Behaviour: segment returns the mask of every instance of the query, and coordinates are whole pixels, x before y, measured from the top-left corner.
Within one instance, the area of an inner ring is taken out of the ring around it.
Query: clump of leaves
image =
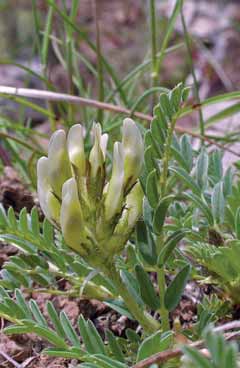
[[[204,148],[199,154],[194,153],[194,158],[191,170],[187,171],[186,169],[173,167],[172,169],[175,173],[182,184],[183,191],[180,196],[187,201],[183,203],[179,202],[172,207],[170,215],[175,226],[179,227],[179,214],[182,213],[182,220],[186,228],[192,230],[185,235],[188,242],[186,253],[190,256],[207,271],[211,281],[219,286],[234,303],[239,303],[239,266],[237,260],[240,254],[239,229],[239,199],[237,195],[238,183],[234,184],[234,170],[230,167],[223,175],[222,156],[220,152],[216,151],[209,154]]]

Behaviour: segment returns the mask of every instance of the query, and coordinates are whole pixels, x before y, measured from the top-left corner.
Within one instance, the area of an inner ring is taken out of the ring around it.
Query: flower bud
[[[142,209],[143,193],[141,186],[138,181],[131,190],[126,199],[125,209],[123,211],[122,215],[117,224],[111,237],[107,243],[107,247],[108,249],[109,255],[113,256],[121,252],[125,245],[133,229],[142,213]]]
[[[91,165],[91,177],[96,178],[99,171],[102,171],[104,160],[104,156],[101,147],[101,126],[98,122],[98,124],[94,124],[93,128],[94,138],[94,144],[89,156],[89,161]]]
[[[135,183],[141,171],[143,163],[144,155],[144,147],[142,138],[141,134],[134,121],[129,118],[125,118],[123,124],[123,136],[122,140],[124,152],[124,185],[126,191]]]
[[[124,234],[129,233],[130,233],[136,224],[142,212],[143,192],[141,186],[139,182],[137,182],[131,190],[126,199],[126,205],[121,218],[120,219],[118,224],[115,230],[115,232]]]
[[[100,144],[104,159],[105,161],[107,147],[108,139],[108,134],[106,133],[101,136]]]
[[[48,173],[49,169],[49,162],[47,157],[42,157],[38,160],[37,169],[37,188],[39,200],[40,205],[43,212],[50,222],[53,222],[59,224],[60,210],[60,204],[58,199],[54,195],[50,186]]]
[[[122,144],[118,142],[115,142],[114,147],[113,158],[113,162],[112,175],[108,186],[107,191],[105,202],[105,217],[107,221],[108,221],[121,210],[122,206],[123,194],[124,167],[123,157],[123,153]]]
[[[83,176],[85,176],[86,166],[84,147],[83,132],[83,128],[80,124],[76,124],[69,129],[67,140],[67,145],[69,157],[71,163],[74,168],[74,172],[76,170],[78,177]]]
[[[85,232],[82,212],[78,196],[77,184],[75,179],[71,178],[66,181],[63,186],[62,191],[62,202],[60,216],[60,223],[64,238],[68,246],[76,251],[83,256],[87,254],[87,251],[82,245],[85,239]]]
[[[94,143],[87,160],[84,148],[83,128],[78,123],[70,128],[67,139],[64,130],[59,130],[53,134],[49,143],[48,158],[43,157],[39,160],[37,169],[38,181],[38,193],[41,206],[46,217],[56,225],[61,228],[66,244],[73,249],[94,267],[99,267],[108,257],[112,258],[123,249],[141,213],[143,193],[140,185],[137,181],[143,162],[143,143],[140,132],[134,122],[130,119],[125,119],[123,126],[123,136],[122,143],[118,142],[114,143],[112,172],[110,180],[106,179],[105,161],[108,139],[108,135],[102,133],[100,124],[93,124]]]
[[[50,140],[48,151],[48,156],[49,164],[48,168],[49,181],[52,188],[55,194],[61,199],[62,186],[67,179],[71,177],[71,169],[67,150],[66,143],[66,133],[62,130],[57,130],[52,136]]]

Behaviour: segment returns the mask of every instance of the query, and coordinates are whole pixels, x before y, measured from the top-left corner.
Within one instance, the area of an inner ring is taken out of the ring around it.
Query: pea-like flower
[[[39,159],[37,167],[38,185],[38,194],[41,207],[47,219],[61,230],[67,245],[87,260],[91,265],[100,267],[104,260],[112,258],[122,251],[141,213],[143,193],[138,179],[143,163],[143,143],[141,135],[134,121],[126,118],[123,123],[123,135],[122,142],[115,142],[113,150],[113,159],[111,175],[107,176],[106,164],[108,135],[102,133],[100,124],[94,124],[92,130],[94,141],[89,154],[84,149],[84,134],[83,127],[79,124],[72,126],[69,131],[67,138],[64,130],[59,130],[54,133],[50,140],[48,151],[48,157],[43,157]]]

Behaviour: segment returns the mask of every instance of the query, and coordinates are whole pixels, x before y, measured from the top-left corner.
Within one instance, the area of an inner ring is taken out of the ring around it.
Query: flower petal
[[[102,171],[104,160],[103,151],[102,153],[101,144],[101,125],[98,123],[94,123],[92,130],[94,134],[94,144],[91,150],[89,157],[89,161],[91,165],[91,171],[90,175],[92,178],[96,178],[99,171],[100,170]]]
[[[57,130],[52,136],[49,143],[48,153],[49,167],[49,180],[55,194],[61,199],[62,186],[67,179],[71,177],[71,169],[67,150],[66,143],[66,133],[62,130]]]
[[[82,255],[86,254],[86,252],[81,245],[85,237],[83,217],[81,206],[79,201],[76,181],[74,178],[70,178],[64,183],[62,191],[62,203],[60,217],[60,223],[64,238],[68,246],[72,248]]]
[[[85,176],[86,165],[84,147],[83,132],[83,128],[80,124],[76,124],[71,127],[68,133],[67,141],[67,145],[69,157],[71,164],[77,169],[79,177],[81,176]]]
[[[48,173],[49,169],[49,162],[47,157],[42,157],[38,160],[37,169],[37,188],[40,206],[44,214],[48,219],[51,222],[59,223],[60,211],[60,204],[58,200],[52,192],[52,189],[50,185]]]
[[[108,134],[106,133],[102,135],[101,134],[100,144],[104,159],[105,159],[106,155],[107,146],[108,140]]]
[[[105,217],[108,222],[116,214],[120,211],[122,207],[123,193],[124,169],[123,155],[123,151],[122,144],[116,141],[114,145],[113,160],[113,165],[112,174],[107,191],[105,202]]]
[[[141,186],[141,185],[138,181],[131,190],[126,199],[126,205],[122,215],[117,226],[116,225],[115,233],[121,234],[129,233],[132,231],[142,213],[143,192]]]
[[[124,183],[126,190],[130,188],[136,181],[141,171],[143,163],[144,157],[144,146],[141,134],[134,121],[130,118],[126,118],[123,122],[123,135],[122,139],[124,151]]]

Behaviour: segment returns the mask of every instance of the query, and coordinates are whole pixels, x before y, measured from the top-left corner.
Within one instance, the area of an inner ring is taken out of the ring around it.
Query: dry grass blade
[[[4,86],[0,86],[0,95],[4,95],[24,97],[34,99],[39,99],[49,101],[62,101],[74,104],[80,104],[98,109],[110,111],[116,113],[125,114],[131,116],[131,115],[142,120],[151,121],[153,116],[139,112],[135,112],[132,114],[131,110],[121,106],[86,98],[71,95],[62,93],[57,93],[49,91],[40,90],[24,88],[20,88]],[[195,138],[203,139],[210,144],[214,145],[222,150],[225,150],[238,157],[240,157],[239,153],[206,137],[204,137],[200,134],[195,133],[191,131],[180,127],[176,127],[175,130],[179,133],[184,134],[188,134]],[[193,110],[196,111],[197,107],[195,106]]]
[[[6,353],[2,351],[0,351],[0,356],[1,354],[3,358],[14,366],[14,367],[19,368],[23,368],[23,366],[17,362]]]

